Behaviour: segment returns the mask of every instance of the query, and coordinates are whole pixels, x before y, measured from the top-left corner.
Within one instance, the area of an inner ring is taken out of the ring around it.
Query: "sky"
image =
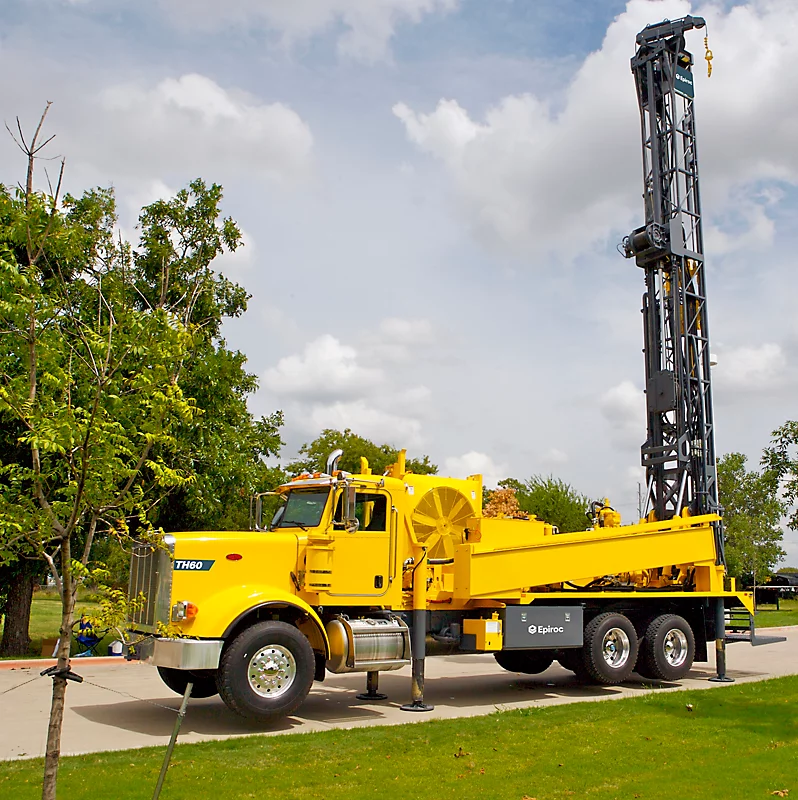
[[[75,193],[97,185],[115,187],[122,231],[134,241],[140,206],[175,192],[197,176],[224,185],[223,208],[243,230],[245,247],[219,260],[219,269],[251,293],[248,313],[223,328],[229,346],[243,351],[261,386],[249,405],[256,415],[285,411],[283,462],[326,427],[341,428],[430,457],[444,475],[483,474],[489,487],[502,478],[553,474],[591,497],[608,497],[628,522],[636,518],[641,443],[645,437],[641,305],[644,273],[615,250],[622,238],[643,221],[639,119],[630,64],[636,32],[647,24],[692,13],[706,17],[715,71],[705,76],[703,30],[686,35],[696,59],[696,108],[714,373],[717,451],[745,453],[755,468],[774,428],[797,416],[798,340],[795,307],[798,192],[798,66],[793,47],[798,31],[798,6],[791,0],[698,3],[667,0],[288,0],[6,0],[0,9],[0,106],[4,122],[33,130],[46,101],[53,101],[46,130],[57,135],[49,152],[66,157],[66,188]],[[20,181],[25,165],[10,136],[0,136],[0,182]],[[798,565],[798,534],[786,532],[787,563]]]

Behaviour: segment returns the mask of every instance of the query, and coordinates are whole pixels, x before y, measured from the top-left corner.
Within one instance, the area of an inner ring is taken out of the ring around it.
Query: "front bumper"
[[[144,640],[137,647],[139,657],[142,661],[158,666],[184,670],[191,670],[218,669],[220,658],[224,640],[199,640],[159,638],[153,637]]]

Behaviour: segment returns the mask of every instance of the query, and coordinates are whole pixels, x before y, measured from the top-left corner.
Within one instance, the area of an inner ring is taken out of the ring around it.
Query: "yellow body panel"
[[[655,523],[604,528],[576,533],[549,535],[538,521],[481,519],[481,536],[479,542],[457,545],[454,572],[454,597],[461,600],[486,597],[503,598],[518,597],[524,587],[542,586],[577,580],[662,567],[665,563],[682,564],[715,561],[713,529],[709,526],[716,516],[672,520],[665,526]],[[721,585],[712,588],[723,591]]]
[[[174,534],[176,541],[174,556],[175,565],[182,561],[214,561],[207,571],[173,569],[172,602],[187,600],[198,607],[196,617],[178,623],[182,634],[202,638],[219,638],[241,616],[250,610],[267,605],[283,605],[298,608],[315,621],[327,648],[328,644],[321,621],[312,606],[297,595],[291,575],[296,569],[299,538],[292,532],[251,531],[247,532],[192,532]],[[236,560],[228,560],[227,555],[242,556]]]

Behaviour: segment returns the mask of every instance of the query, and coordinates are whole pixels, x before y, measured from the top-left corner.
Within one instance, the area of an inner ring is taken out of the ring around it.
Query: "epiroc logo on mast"
[[[684,96],[692,99],[694,96],[694,86],[692,73],[685,69],[677,66],[675,74],[675,83],[674,87],[676,92]]]

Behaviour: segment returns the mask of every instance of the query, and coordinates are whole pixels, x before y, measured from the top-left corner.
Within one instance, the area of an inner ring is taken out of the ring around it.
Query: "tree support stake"
[[[155,789],[152,800],[158,800],[160,795],[180,728],[185,715],[189,699],[193,689],[193,683],[189,681],[186,688],[165,756],[157,783]]]

